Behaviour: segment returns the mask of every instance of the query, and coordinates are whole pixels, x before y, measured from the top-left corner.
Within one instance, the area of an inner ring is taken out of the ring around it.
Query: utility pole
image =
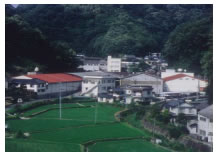
[[[97,108],[98,104],[97,106],[98,103],[96,103],[95,116],[95,125],[97,122]]]
[[[200,89],[199,80],[199,76],[197,77],[198,79],[198,90],[197,97],[197,101],[199,99]]]
[[[153,124],[153,138],[154,140],[154,135],[155,123],[155,119],[154,117]]]
[[[60,85],[59,90],[60,88],[59,93],[59,111],[60,119],[62,119],[61,104],[62,106],[61,101],[61,82],[58,84]]]

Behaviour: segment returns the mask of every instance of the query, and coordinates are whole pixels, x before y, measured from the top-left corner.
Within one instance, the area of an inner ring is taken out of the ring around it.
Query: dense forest
[[[65,71],[75,71],[79,63],[75,56],[76,53],[81,53],[90,56],[99,56],[104,57],[108,55],[117,56],[121,54],[133,54],[137,56],[143,57],[150,52],[161,52],[171,67],[180,67],[207,77],[211,85],[212,84],[213,70],[213,5],[119,5],[114,5],[20,5],[16,8],[6,4],[6,72],[16,74],[32,70],[37,65],[43,71],[52,72]]]

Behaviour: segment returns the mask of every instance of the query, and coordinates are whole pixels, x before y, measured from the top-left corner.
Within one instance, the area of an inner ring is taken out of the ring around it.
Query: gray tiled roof
[[[76,75],[81,77],[92,76],[100,77],[107,78],[117,78],[115,76],[109,73],[101,72],[102,71],[98,71],[96,72],[82,72],[72,73],[68,73],[71,74]]]
[[[199,114],[210,119],[213,119],[213,105],[211,105],[209,106],[204,109],[200,111],[199,110]]]

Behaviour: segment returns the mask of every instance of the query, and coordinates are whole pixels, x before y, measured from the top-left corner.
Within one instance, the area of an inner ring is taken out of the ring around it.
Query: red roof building
[[[52,83],[67,82],[75,82],[82,81],[82,78],[78,76],[68,74],[62,73],[55,73],[53,74],[41,74],[27,75],[25,76],[32,78],[36,78],[40,80],[45,81],[48,83]]]
[[[163,78],[164,82],[173,80],[185,77],[189,77],[195,79],[199,79],[197,78],[184,74],[177,74],[175,75]],[[208,82],[200,79],[199,80],[203,81]]]

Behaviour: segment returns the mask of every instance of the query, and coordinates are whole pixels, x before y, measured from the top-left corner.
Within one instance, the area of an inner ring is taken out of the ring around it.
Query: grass
[[[95,144],[88,147],[90,153],[91,152],[169,152],[169,151],[157,145],[155,145],[147,141],[143,140],[127,140],[125,141],[114,141],[100,142]]]
[[[98,104],[96,108],[96,102],[89,102],[81,103],[79,104],[86,105],[94,105],[94,107],[62,109],[62,120],[59,119],[59,109],[46,112],[35,116],[27,120],[22,120],[18,119],[5,121],[8,126],[9,126],[10,132],[15,133],[20,130],[23,132],[30,132],[30,137],[23,139],[6,139],[6,151],[55,151],[70,151],[81,151],[81,145],[89,141],[103,139],[121,138],[138,137],[149,137],[151,134],[131,126],[129,124],[116,122],[114,116],[115,113],[122,109],[119,107],[113,107],[112,105],[102,104]],[[148,151],[149,149],[152,151],[159,151],[163,150],[163,149],[152,144],[141,140],[133,140],[129,141],[105,142],[103,143],[101,142],[89,147],[93,151],[117,151],[115,150],[124,151]],[[33,113],[39,112],[46,109],[53,108],[58,106],[56,103],[51,105],[46,105],[35,108],[24,113],[23,115],[29,115]],[[68,104],[64,104],[61,106],[65,107],[78,106],[78,103],[72,103]],[[121,147],[118,149],[114,149],[116,144]],[[97,114],[96,118],[97,124],[95,124],[95,113]]]
[[[62,120],[59,120],[59,110],[52,110],[38,115],[28,120],[18,120],[20,119],[14,120],[10,120],[6,122],[12,131],[16,131],[21,130],[27,132],[43,130],[59,128],[82,125],[90,124],[94,124],[95,118],[95,107],[89,107],[87,108],[80,108],[62,109]],[[98,105],[97,108],[97,122],[108,122],[115,121],[113,114],[121,109],[119,108],[113,107],[105,105]],[[38,110],[40,108],[36,108],[38,112]]]
[[[10,151],[17,152],[67,152],[65,151],[72,152],[80,152],[80,146],[81,145],[77,144],[59,143],[38,141],[34,140],[16,139],[6,139],[6,143],[5,150],[7,152],[12,152]]]
[[[59,142],[78,143],[82,143],[86,142],[90,140],[94,140],[107,138],[111,138],[130,137],[135,137],[144,136],[143,134],[135,129],[127,128],[129,127],[125,124],[119,123],[113,123],[113,124],[93,125],[75,128],[70,128],[58,130],[51,131],[47,132],[37,133],[32,134],[32,138],[34,139],[41,140],[54,141]]]

